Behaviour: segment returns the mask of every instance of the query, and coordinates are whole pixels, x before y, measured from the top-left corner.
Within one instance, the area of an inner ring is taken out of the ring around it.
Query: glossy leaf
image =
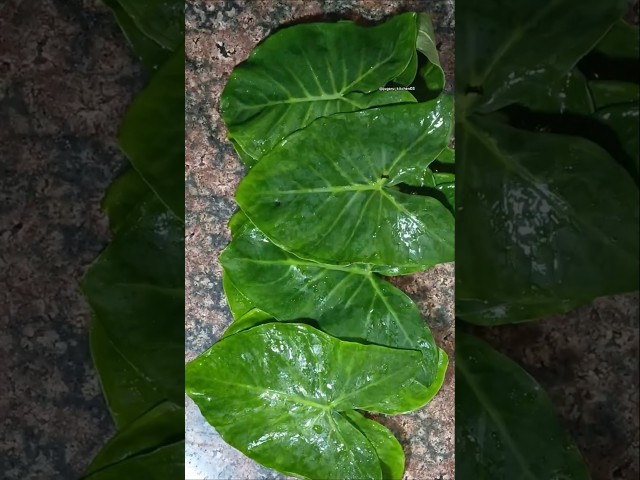
[[[543,88],[532,90],[530,94],[522,98],[520,103],[525,106],[536,112],[551,113],[591,114],[594,110],[594,104],[587,81],[583,74],[577,69],[572,69],[569,73],[557,80],[549,83]]]
[[[340,338],[392,347],[421,350],[424,356],[423,361],[424,370],[419,379],[426,387],[432,386],[438,370],[439,354],[431,334],[421,317],[418,308],[404,293],[369,270],[352,266],[346,267],[317,263],[301,259],[275,246],[254,225],[249,225],[238,234],[220,256],[225,275],[248,300],[250,304],[270,314],[280,321],[290,321],[298,319],[311,319],[316,321],[316,326],[328,334]],[[430,388],[424,391],[425,404],[437,393]]]
[[[252,162],[247,163],[250,156],[255,162],[291,133],[304,127],[317,118],[341,112],[348,112],[386,104],[416,101],[408,91],[377,91],[405,71],[415,53],[416,31],[415,13],[399,15],[376,27],[360,27],[351,22],[304,24],[286,28],[269,37],[253,51],[248,60],[234,69],[221,97],[221,113],[229,132],[229,137],[242,152],[241,159],[252,167]]]
[[[541,3],[537,0],[482,2],[474,0],[458,0],[456,7],[456,42],[463,46],[456,58],[456,91],[467,93],[464,108],[489,112],[530,97],[543,95],[548,86],[564,77],[586,53],[590,51],[615,21],[623,15],[628,7],[627,0],[558,0]]]
[[[366,436],[373,446],[380,461],[382,473],[382,478],[386,480],[401,480],[403,476],[405,460],[403,448],[393,434],[384,426],[374,421],[367,418],[355,411],[348,411],[341,414]]]
[[[637,103],[640,99],[640,85],[634,83],[611,81],[594,80],[589,82],[589,86],[595,105],[598,109],[614,105],[621,104]]]
[[[439,61],[439,55],[436,46],[436,41],[433,26],[429,15],[421,12],[418,16],[418,28],[416,44],[416,49],[427,57],[428,63],[421,69],[420,74],[426,83],[428,91],[440,92],[444,88],[445,82],[445,76]]]
[[[148,72],[153,73],[170,57],[171,50],[164,47],[145,34],[122,6],[118,0],[105,0],[105,2],[111,9],[123,33],[127,39],[136,55],[143,63]]]
[[[167,402],[163,402],[152,408],[130,425],[116,434],[99,452],[88,469],[87,475],[106,469],[117,463],[133,459],[135,457],[145,453],[182,440],[184,436],[184,407]],[[165,472],[166,478],[171,478],[170,472]],[[178,470],[173,469],[174,476]]]
[[[597,52],[610,57],[628,59],[638,59],[640,55],[639,36],[639,29],[638,25],[632,25],[621,19],[616,22],[606,34],[598,43],[595,48]]]
[[[293,134],[261,160],[240,183],[236,195],[237,202],[253,223],[274,243],[298,256],[332,264],[366,264],[376,271],[392,274],[416,272],[453,259],[453,216],[440,201],[432,197],[401,193],[396,186],[427,167],[448,144],[451,132],[452,102],[448,96],[426,103],[386,107],[319,119],[303,130]]]
[[[237,319],[243,316],[253,308],[253,305],[239,289],[235,285],[229,277],[230,276],[223,271],[223,290],[225,294],[226,300],[233,317]]]
[[[259,463],[284,473],[315,479],[338,478],[382,478],[380,461],[373,446],[360,431],[339,413],[356,409],[392,414],[410,411],[421,406],[414,394],[423,388],[415,380],[422,355],[418,352],[340,341],[306,325],[270,323],[225,338],[188,365],[186,389],[208,422],[212,424],[225,441]]]
[[[638,190],[629,175],[600,147],[582,138],[522,131],[486,118],[480,120],[469,118],[457,127],[457,204],[457,218],[469,234],[457,236],[456,309],[459,316],[469,322],[490,325],[530,320],[566,311],[599,296],[638,290]]]
[[[120,226],[111,243],[91,267],[82,281],[82,288],[94,313],[111,341],[126,360],[143,378],[152,383],[167,398],[179,404],[183,399],[183,370],[180,364],[184,354],[184,226],[154,195],[149,195],[126,219]]]
[[[595,118],[612,129],[615,133],[622,147],[623,151],[626,156],[622,162],[628,169],[638,182],[640,174],[640,141],[639,134],[640,128],[639,107],[637,101],[633,103],[615,105],[598,110],[594,115]]]
[[[184,219],[184,187],[182,182],[176,182],[177,178],[184,178],[184,123],[175,121],[184,118],[184,50],[179,50],[161,67],[143,91],[135,98],[122,123],[119,134],[120,145],[136,170],[169,209],[180,219]]]
[[[542,388],[519,366],[494,350],[487,344],[467,334],[459,332],[456,339],[456,476],[463,479],[494,480],[507,480],[516,479],[539,480],[559,479],[588,480],[590,476],[578,449],[560,423],[552,403]]]
[[[98,374],[105,401],[116,426],[119,430],[128,425],[154,406],[160,403],[164,397],[144,375],[138,372],[121,353],[111,340],[97,318],[92,318],[90,329],[90,343],[93,362]]]
[[[184,41],[184,2],[176,0],[116,0],[133,21],[140,31],[164,48],[172,51],[183,47]]]
[[[271,314],[257,308],[252,308],[234,321],[225,331],[223,335],[223,338],[256,326],[276,321]]]

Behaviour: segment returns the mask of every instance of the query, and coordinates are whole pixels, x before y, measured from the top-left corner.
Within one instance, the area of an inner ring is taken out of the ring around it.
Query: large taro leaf
[[[454,218],[446,206],[435,197],[402,193],[398,185],[424,171],[449,143],[452,126],[452,101],[450,97],[441,97],[430,102],[386,107],[320,118],[304,129],[294,133],[263,158],[240,183],[236,195],[237,202],[253,223],[275,244],[301,257],[333,264],[367,264],[372,270],[391,275],[420,271],[440,263],[452,261],[454,252]]]
[[[119,144],[136,170],[164,204],[180,219],[184,219],[184,187],[176,189],[176,179],[184,177],[184,123],[175,121],[184,118],[184,50],[180,49],[174,53],[157,72],[143,91],[136,97],[124,118],[119,133]]]
[[[419,372],[422,355],[418,352],[341,341],[303,324],[285,324],[276,322],[258,326],[225,338],[186,366],[186,390],[209,423],[215,427],[225,441],[262,465],[285,473],[313,479],[340,478],[382,479],[381,462],[371,442],[342,413],[356,409],[389,414],[408,412],[422,406],[416,395],[423,387],[414,380]]]
[[[111,0],[111,3],[118,3],[131,19],[140,31],[163,48],[172,51],[177,49],[184,44],[184,2],[177,0]]]
[[[93,461],[87,471],[88,478],[94,478],[90,475],[100,471],[106,472],[98,478],[118,478],[113,475],[106,475],[111,467],[119,463],[134,459],[136,456],[145,455],[152,451],[180,441],[184,436],[184,408],[169,402],[162,402],[150,409],[125,428],[118,432],[100,451]],[[171,478],[183,472],[183,466],[178,463],[174,463],[171,471],[165,472],[165,478]],[[143,478],[148,478],[149,473]]]
[[[270,243],[257,228],[250,224],[234,236],[233,240],[220,256],[225,275],[248,300],[250,304],[282,321],[292,321],[298,319],[312,319],[320,330],[339,338],[398,348],[421,350],[423,354],[423,370],[418,378],[426,387],[423,393],[424,404],[431,400],[442,385],[435,380],[443,380],[440,370],[446,370],[446,354],[437,347],[415,304],[401,291],[371,271],[354,266],[340,266],[316,263],[298,258]],[[246,328],[255,322],[245,321]]]
[[[99,374],[104,369],[111,369],[110,375],[114,375],[114,369],[124,362],[134,369],[143,380],[152,384],[163,397],[178,403],[183,402],[183,371],[181,367],[184,351],[184,279],[184,226],[147,187],[145,196],[126,217],[117,217],[117,227],[112,242],[98,258],[82,280],[82,288],[92,309],[112,347],[121,354],[110,363],[109,358],[96,357]],[[118,184],[125,190],[126,182]],[[115,205],[113,199],[107,205]],[[103,388],[109,385],[103,381]]]
[[[316,118],[340,112],[348,112],[385,104],[416,101],[408,91],[377,91],[383,86],[403,73],[415,54],[416,34],[416,14],[408,13],[399,15],[376,27],[362,27],[350,22],[306,24],[286,28],[269,37],[253,51],[248,60],[233,71],[221,97],[221,112],[230,137],[244,162],[250,166],[291,133],[306,126]]]
[[[122,6],[119,0],[105,0],[105,2],[111,9],[123,33],[131,46],[137,57],[141,60],[148,72],[153,72],[168,59],[172,51],[164,47],[148,36],[141,30],[133,19]]]
[[[606,152],[590,141],[577,137],[529,132],[517,129],[487,118],[478,119],[471,117],[457,127],[458,175],[457,218],[466,231],[457,236],[456,309],[459,316],[468,322],[490,325],[530,320],[566,311],[599,296],[638,290],[638,191],[632,179]]]
[[[557,479],[588,480],[590,476],[578,449],[560,423],[552,403],[544,391],[531,376],[515,363],[494,350],[487,344],[467,334],[457,332],[456,350],[456,477],[466,479],[489,480],[542,480]]]
[[[463,46],[456,57],[456,81],[460,92],[475,92],[469,95],[474,108],[485,112],[492,111],[527,98],[543,96],[546,89],[566,75],[582,56],[586,54],[628,8],[627,0],[557,0],[542,2],[535,0],[481,2],[474,0],[457,0],[456,42]]]

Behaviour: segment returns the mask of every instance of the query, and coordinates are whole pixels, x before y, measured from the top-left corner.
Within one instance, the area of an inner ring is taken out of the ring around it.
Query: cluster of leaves
[[[113,237],[111,242],[87,272],[81,285],[93,313],[90,330],[92,355],[107,404],[117,428],[117,434],[103,447],[86,472],[86,479],[101,480],[128,478],[179,478],[184,472],[184,373],[183,369],[184,307],[184,94],[183,3],[174,0],[156,1],[108,0],[108,4],[136,54],[145,65],[149,78],[146,87],[133,101],[120,127],[119,142],[131,165],[110,187],[103,201],[103,209],[108,216]]]
[[[239,157],[250,170],[235,194],[240,210],[229,223],[233,239],[221,255],[224,289],[234,320],[219,342],[186,366],[186,390],[209,423],[215,427],[225,441],[262,465],[299,478],[401,479],[404,471],[404,452],[391,432],[357,411],[390,414],[408,413],[426,405],[442,386],[448,361],[445,353],[437,347],[414,302],[382,277],[414,273],[454,259],[453,152],[448,147],[453,125],[453,100],[442,92],[444,76],[438,62],[429,16],[405,13],[374,27],[363,27],[350,22],[304,24],[280,30],[257,47],[246,62],[235,68],[221,97],[221,112]],[[418,99],[407,90],[387,88],[421,83],[426,94]]]
[[[638,29],[620,20],[628,7],[626,1],[575,0],[498,2],[457,1],[457,41],[466,48],[459,49],[456,66],[458,114],[456,118],[457,165],[456,314],[464,323],[489,326],[530,321],[567,311],[601,296],[638,290]],[[462,478],[561,478],[584,479],[590,476],[577,448],[560,426],[548,397],[525,371],[475,337],[458,331],[456,349],[456,431],[457,474]]]

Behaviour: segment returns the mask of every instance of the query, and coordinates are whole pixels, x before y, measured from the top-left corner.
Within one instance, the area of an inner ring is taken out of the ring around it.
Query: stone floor
[[[219,96],[233,67],[245,59],[257,43],[279,26],[303,20],[321,20],[331,15],[351,19],[377,20],[402,11],[426,11],[433,15],[443,66],[452,85],[453,63],[453,1],[354,1],[350,0],[316,1],[237,1],[189,2],[186,11],[187,84],[186,191],[187,214],[186,315],[186,360],[190,360],[213,344],[232,320],[222,293],[218,255],[230,239],[225,224],[235,209],[233,194],[245,172],[226,137],[226,130],[218,114]],[[407,462],[405,478],[413,480],[454,480],[454,398],[453,265],[442,265],[426,273],[401,279],[401,288],[416,300],[439,345],[448,352],[451,362],[445,385],[435,400],[415,414],[378,419],[393,431],[404,446]],[[273,479],[282,477],[257,465],[223,442],[202,418],[193,403],[187,398],[186,455],[187,478],[228,479]]]

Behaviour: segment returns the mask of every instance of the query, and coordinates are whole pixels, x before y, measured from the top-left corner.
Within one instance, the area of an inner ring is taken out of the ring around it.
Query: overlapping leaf
[[[166,50],[173,51],[179,49],[184,43],[184,2],[176,0],[111,0],[112,5],[117,2],[144,35]]]
[[[468,119],[457,128],[458,162],[458,187],[465,195],[458,199],[457,217],[468,233],[457,238],[456,306],[458,315],[469,322],[492,325],[533,319],[564,311],[602,295],[633,291],[638,288],[638,190],[626,172],[600,147],[582,138],[522,131],[485,118],[481,121]]]
[[[359,110],[378,105],[416,101],[408,91],[377,91],[404,73],[415,54],[416,32],[416,14],[409,13],[399,15],[376,27],[360,27],[351,22],[340,22],[333,24],[305,24],[286,28],[269,37],[254,50],[247,61],[234,69],[221,97],[221,112],[231,139],[244,162],[250,166],[291,133],[304,127],[317,118],[335,113]],[[405,83],[410,74],[399,80]]]
[[[429,330],[424,323],[416,306],[404,293],[369,270],[354,266],[343,267],[329,264],[321,264],[301,259],[275,246],[251,223],[235,234],[233,240],[220,257],[220,261],[225,270],[225,278],[233,283],[240,294],[247,298],[250,304],[270,314],[280,321],[292,321],[298,319],[309,319],[317,321],[316,326],[325,332],[339,338],[399,348],[422,350],[423,354],[423,371],[418,378],[426,387],[423,393],[424,404],[428,402],[442,386],[434,380],[444,377],[438,371],[446,369],[446,354],[438,349]]]
[[[458,333],[456,340],[456,474],[459,478],[484,480],[505,479],[547,480],[556,479],[588,480],[590,476],[577,447],[561,426],[551,401],[537,383],[520,367],[494,350],[487,344],[467,334]]]
[[[263,465],[287,474],[293,474],[306,478],[382,478],[381,460],[375,450],[383,447],[374,439],[376,447],[343,413],[357,409],[390,414],[410,411],[422,405],[415,395],[423,388],[416,381],[422,355],[418,352],[340,341],[306,325],[276,323],[255,327],[225,338],[187,366],[187,393],[196,403],[205,417],[226,441]],[[396,459],[398,452],[389,454]]]
[[[237,202],[253,223],[275,244],[301,257],[333,264],[367,264],[375,271],[393,274],[416,272],[453,259],[453,216],[441,201],[433,197],[401,193],[397,186],[406,179],[422,173],[449,143],[452,125],[452,100],[446,96],[427,103],[387,107],[318,119],[302,131],[294,133],[262,159],[241,182],[236,195]]]

